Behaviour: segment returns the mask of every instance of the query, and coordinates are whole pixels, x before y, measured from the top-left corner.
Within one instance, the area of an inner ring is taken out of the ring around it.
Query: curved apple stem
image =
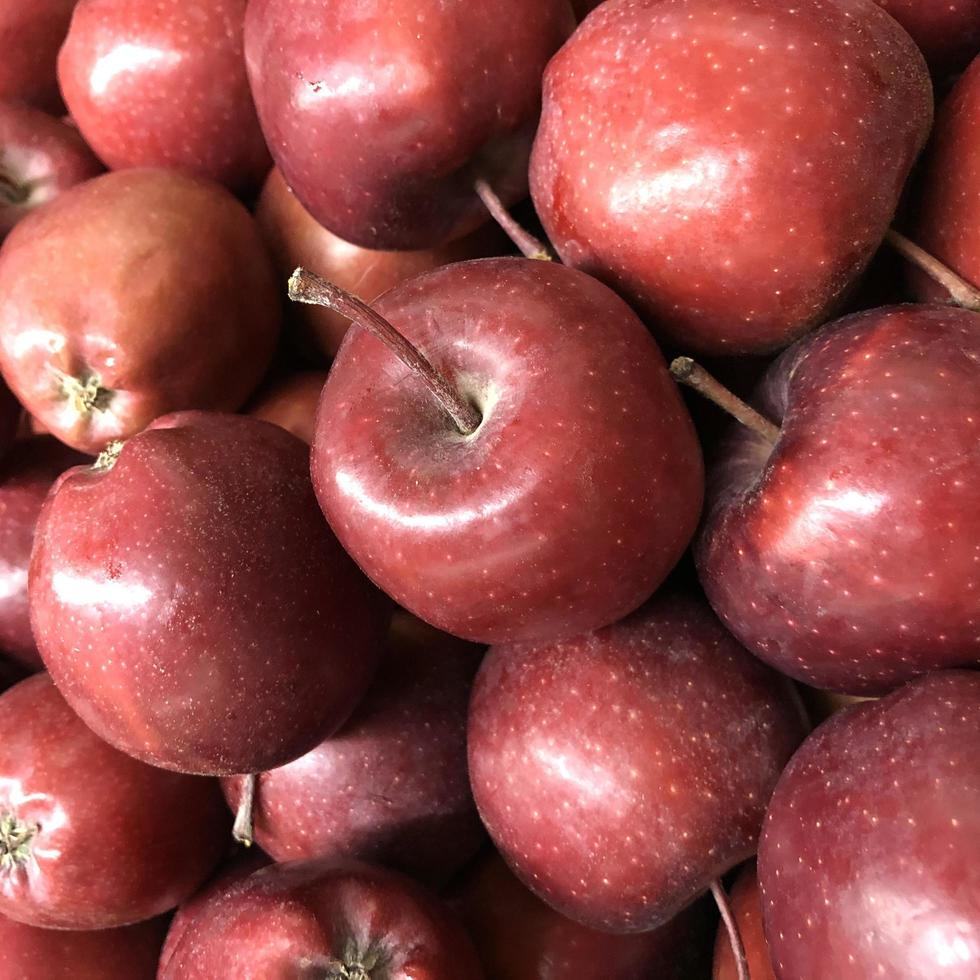
[[[884,239],[905,258],[928,276],[948,293],[953,304],[980,313],[980,290],[964,279],[943,263],[906,237],[893,229],[889,229]]]
[[[525,257],[536,260],[553,261],[553,256],[548,246],[525,229],[514,219],[495,192],[484,179],[480,178],[474,182],[474,189],[495,221],[518,248]]]
[[[710,888],[718,908],[728,934],[735,962],[738,980],[751,980],[747,959],[739,931],[726,893],[719,879],[715,879],[711,884]]]
[[[241,790],[241,794],[232,831],[234,839],[247,847],[251,847],[254,842],[254,804],[257,787],[257,774],[248,774],[244,776]]]
[[[703,368],[689,357],[678,357],[670,364],[670,373],[677,381],[690,387],[722,409],[746,426],[761,436],[772,446],[777,442],[780,432],[779,427],[766,418],[724,386]]]
[[[327,307],[346,317],[355,324],[367,330],[384,343],[425,385],[462,434],[471,435],[479,426],[482,420],[479,413],[433,366],[424,355],[393,326],[372,308],[350,293],[301,267],[295,270],[288,282],[288,294],[292,301]]]

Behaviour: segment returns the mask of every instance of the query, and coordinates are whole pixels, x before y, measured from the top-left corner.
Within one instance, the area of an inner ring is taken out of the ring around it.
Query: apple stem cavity
[[[525,229],[514,219],[495,192],[483,178],[475,180],[474,189],[493,218],[526,258],[552,262],[553,256],[548,246]]]
[[[425,385],[444,411],[449,415],[461,434],[469,436],[478,429],[482,421],[480,413],[433,366],[424,355],[393,326],[372,308],[350,293],[303,268],[297,268],[290,278],[288,286],[289,298],[296,302],[326,307],[350,319],[354,324],[367,330],[384,343],[407,368]]]
[[[726,893],[719,879],[714,879],[711,884],[710,888],[718,908],[728,934],[735,962],[738,980],[751,980],[748,964],[743,943]]]
[[[670,373],[678,382],[686,385],[696,391],[773,445],[778,441],[780,431],[779,427],[766,418],[724,386],[708,372],[689,357],[678,357],[673,360],[670,366]]]
[[[936,258],[906,237],[891,228],[886,234],[885,239],[901,255],[940,286],[948,292],[951,303],[975,312],[980,312],[980,291]]]
[[[233,826],[232,833],[235,840],[247,847],[251,847],[254,842],[254,804],[258,779],[257,774],[252,773],[244,777],[241,788],[241,794]]]
[[[26,863],[30,855],[31,847],[31,842],[37,831],[37,827],[19,820],[13,813],[5,812],[0,817],[0,870],[5,871],[21,866]]]

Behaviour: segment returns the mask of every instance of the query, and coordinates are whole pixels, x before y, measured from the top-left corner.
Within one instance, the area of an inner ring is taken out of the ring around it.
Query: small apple
[[[315,432],[315,416],[321,392],[327,376],[326,371],[306,371],[290,375],[258,393],[247,410],[249,415],[278,425],[299,438],[308,445],[312,443]]]
[[[730,901],[745,952],[749,968],[749,980],[777,980],[772,968],[768,944],[763,930],[763,914],[756,867],[754,861],[747,864],[740,872],[730,892]],[[720,928],[716,940],[712,980],[740,980],[728,933],[724,928]]]

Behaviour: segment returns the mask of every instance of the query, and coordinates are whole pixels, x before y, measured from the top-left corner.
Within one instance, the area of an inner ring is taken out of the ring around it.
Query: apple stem
[[[525,257],[536,260],[553,261],[553,256],[547,245],[523,228],[512,216],[486,180],[480,178],[475,181],[474,189],[495,221],[518,248]]]
[[[703,368],[689,357],[678,357],[673,360],[670,366],[670,373],[677,381],[690,387],[722,409],[766,440],[771,446],[778,441],[780,431],[779,427],[766,418],[724,386]]]
[[[885,237],[895,250],[939,285],[946,290],[953,304],[980,313],[980,291],[943,263],[909,239],[893,229],[889,229]]]
[[[393,326],[369,306],[348,292],[301,267],[295,270],[289,280],[288,293],[291,300],[298,302],[326,307],[348,318],[355,324],[369,331],[386,345],[424,384],[463,435],[470,435],[478,428],[482,420],[480,414],[433,366],[424,355]]]
[[[251,847],[254,842],[254,804],[257,787],[257,774],[245,774],[242,785],[241,794],[232,831],[234,839],[247,847]]]
[[[748,964],[743,943],[726,893],[719,879],[714,879],[711,884],[710,888],[718,908],[728,934],[735,962],[738,980],[751,980]]]

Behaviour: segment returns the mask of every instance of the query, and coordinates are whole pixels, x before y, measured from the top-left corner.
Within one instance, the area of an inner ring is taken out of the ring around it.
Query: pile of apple
[[[0,911],[0,980],[976,980],[980,975],[980,56],[980,3],[964,0],[227,0],[0,0]]]

